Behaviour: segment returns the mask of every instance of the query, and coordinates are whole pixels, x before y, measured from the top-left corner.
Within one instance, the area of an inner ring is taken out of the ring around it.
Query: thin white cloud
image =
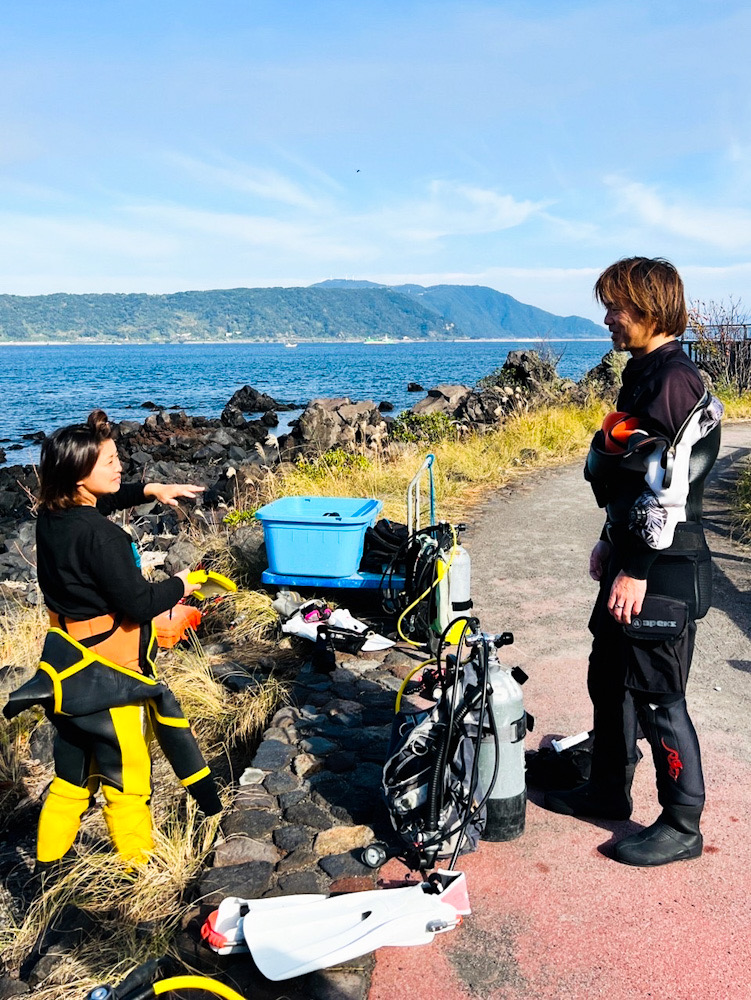
[[[558,239],[563,238],[577,243],[599,241],[601,237],[601,224],[584,219],[563,218],[546,212],[541,212],[540,217],[550,225]]]
[[[42,203],[67,202],[71,201],[71,196],[67,193],[50,185],[32,183],[20,178],[5,175],[0,178],[0,188],[4,200],[9,203],[11,199],[21,199],[27,202]]]
[[[320,255],[336,260],[363,256],[366,252],[364,244],[354,245],[315,225],[304,222],[292,222],[267,216],[202,210],[190,208],[180,205],[140,205],[127,208],[129,214],[159,225],[160,229],[176,231],[197,237],[209,237],[231,242],[223,248],[223,255],[227,256],[231,245],[259,248],[309,256]]]
[[[68,260],[80,254],[84,260],[89,252],[102,256],[113,255],[134,260],[141,256],[144,261],[172,254],[178,249],[178,244],[173,237],[148,225],[130,226],[93,220],[84,216],[37,216],[8,212],[0,214],[0,229],[3,233],[3,239],[0,243],[0,267],[13,270],[21,259],[27,265],[33,261]]]
[[[485,188],[439,180],[435,180],[429,183],[424,197],[386,208],[369,214],[362,221],[397,238],[418,242],[427,242],[453,236],[468,236],[494,233],[518,226],[543,209],[545,203],[527,200],[518,201],[511,195]]]
[[[315,213],[325,211],[328,206],[328,201],[309,193],[294,181],[275,170],[255,167],[224,157],[217,163],[209,163],[183,154],[173,153],[167,155],[167,160],[190,177],[209,187],[218,187],[249,195],[263,200],[276,202]]]
[[[657,189],[638,182],[628,181],[616,176],[605,178],[606,183],[614,192],[620,212],[632,216],[635,222],[642,226],[648,226],[662,232],[729,251],[736,251],[751,247],[751,212],[742,207],[715,208],[693,202],[676,199],[667,200],[658,193]]]

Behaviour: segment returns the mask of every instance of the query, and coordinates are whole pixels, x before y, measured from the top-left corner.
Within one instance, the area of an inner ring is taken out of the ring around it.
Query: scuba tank
[[[436,616],[431,626],[434,633],[445,637],[443,641],[451,645],[457,644],[464,628],[467,614],[472,606],[470,594],[471,572],[471,560],[469,552],[455,540],[453,533],[449,540],[440,545],[436,554],[436,575],[438,579],[436,601]],[[458,525],[457,531],[463,529],[464,525]],[[449,629],[451,622],[457,623]]]
[[[468,551],[457,542],[457,533],[466,529],[464,524],[453,526],[444,521],[420,530],[412,536],[405,548],[405,589],[399,596],[389,595],[384,601],[384,608],[389,611],[400,610],[397,626],[401,638],[414,644],[425,644],[434,648],[437,641],[451,645],[458,643],[464,628],[468,612],[472,605],[470,594],[471,560]]]
[[[524,709],[521,685],[528,678],[520,668],[507,669],[499,662],[497,647],[514,642],[510,632],[499,636],[483,636],[488,658],[488,682],[492,690],[489,705],[491,731],[485,731],[479,752],[479,778],[481,786],[486,789],[492,784],[487,802],[487,818],[483,839],[490,841],[505,841],[514,839],[523,833],[525,824],[526,796],[524,742],[527,726],[527,715]]]

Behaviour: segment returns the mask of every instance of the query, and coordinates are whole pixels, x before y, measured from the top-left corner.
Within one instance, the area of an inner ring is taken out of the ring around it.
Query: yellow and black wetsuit
[[[150,810],[151,768],[146,732],[153,732],[176,773],[207,815],[219,811],[221,807],[211,776],[174,695],[152,675],[155,644],[151,618],[176,604],[183,593],[182,581],[175,578],[153,585],[144,580],[136,563],[129,535],[102,515],[144,502],[141,484],[126,486],[94,507],[76,507],[57,512],[41,511],[37,527],[38,579],[52,621],[37,674],[11,696],[3,712],[9,719],[33,704],[41,704],[56,729],[54,756],[56,773],[40,816],[36,858],[43,864],[59,860],[71,848],[92,793],[101,785],[106,804],[104,815],[117,852],[130,861],[144,859],[153,846]]]

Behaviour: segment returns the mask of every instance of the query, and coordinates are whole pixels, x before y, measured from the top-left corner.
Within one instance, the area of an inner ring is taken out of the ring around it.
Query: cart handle
[[[432,467],[435,461],[435,454],[429,453],[408,486],[407,491],[408,521],[408,530],[411,536],[420,528],[420,482],[424,473],[428,473],[430,496],[430,524],[435,524],[435,493]]]

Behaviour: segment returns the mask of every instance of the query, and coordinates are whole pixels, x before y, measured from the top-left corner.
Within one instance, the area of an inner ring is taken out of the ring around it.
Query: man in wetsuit
[[[587,683],[594,710],[594,739],[591,777],[587,784],[568,791],[547,793],[545,803],[550,810],[570,815],[626,820],[632,813],[631,785],[638,754],[636,740],[639,725],[652,748],[661,813],[654,824],[616,844],[615,857],[624,864],[654,866],[699,856],[703,850],[699,822],[704,803],[704,787],[698,739],[686,707],[685,688],[693,651],[697,619],[706,613],[710,601],[711,564],[701,525],[703,482],[719,450],[721,404],[708,393],[698,371],[676,340],[686,329],[687,317],[682,280],[669,261],[639,257],[621,260],[604,271],[594,287],[616,350],[631,353],[615,408],[627,417],[610,416],[593,440],[585,471],[599,505],[606,508],[606,525],[590,556],[590,575],[601,584],[589,625],[593,638]]]

